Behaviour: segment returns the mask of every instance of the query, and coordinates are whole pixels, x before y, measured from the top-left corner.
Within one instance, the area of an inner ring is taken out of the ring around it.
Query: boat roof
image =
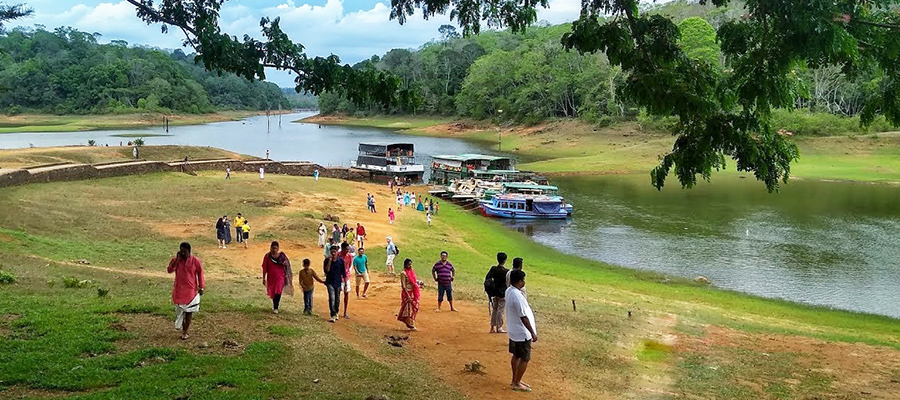
[[[508,194],[498,194],[494,196],[498,200],[518,200],[523,201],[529,199],[531,199],[536,202],[552,202],[563,201],[563,196],[533,195],[529,195],[517,193],[511,193],[513,194],[506,193]]]
[[[484,160],[488,161],[507,160],[512,160],[508,157],[504,157],[487,155],[479,154],[462,154],[458,155],[436,155],[431,158],[437,159],[441,159],[457,161]]]
[[[363,145],[382,146],[397,145],[401,145],[414,146],[414,144],[412,143],[400,142],[361,142],[358,144]]]
[[[515,182],[511,183],[503,183],[503,186],[508,188],[521,189],[546,190],[558,190],[558,186],[548,185],[544,185],[532,184],[521,182]]]
[[[473,170],[472,173],[477,174],[500,175],[504,175],[521,174],[526,172],[515,170]]]

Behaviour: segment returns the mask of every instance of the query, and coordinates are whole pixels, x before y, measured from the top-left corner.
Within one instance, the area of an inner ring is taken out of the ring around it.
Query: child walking
[[[303,260],[302,265],[303,268],[298,272],[299,281],[303,294],[304,308],[303,313],[306,315],[312,315],[312,305],[315,280],[325,285],[325,281],[320,278],[315,271],[316,270],[310,268],[310,261],[308,258]]]
[[[389,207],[388,215],[389,217],[389,224],[391,224],[392,225],[395,219],[395,214],[391,207],[390,209]]]
[[[242,227],[242,231],[243,241],[245,249],[247,249],[249,244],[249,237],[250,229],[249,220],[245,219]]]

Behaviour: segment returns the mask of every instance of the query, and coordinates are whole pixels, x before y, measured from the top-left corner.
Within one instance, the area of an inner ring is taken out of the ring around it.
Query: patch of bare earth
[[[723,327],[708,326],[703,337],[684,337],[682,341],[688,351],[704,354],[715,348],[728,348],[752,351],[762,357],[778,354],[789,354],[795,356],[794,363],[795,376],[781,377],[781,383],[793,387],[799,384],[803,375],[812,373],[824,375],[832,379],[825,398],[855,399],[859,398],[886,399],[900,399],[900,351],[886,347],[875,346],[859,343],[831,342],[807,337],[745,332]],[[771,382],[755,382],[749,377],[743,377],[745,386],[760,388]]]

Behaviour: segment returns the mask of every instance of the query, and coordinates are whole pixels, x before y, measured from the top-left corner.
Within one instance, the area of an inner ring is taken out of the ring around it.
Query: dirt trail
[[[459,312],[450,312],[448,303],[444,302],[444,312],[436,312],[436,290],[430,275],[431,263],[418,262],[414,267],[420,280],[431,282],[422,293],[421,307],[417,320],[418,332],[408,332],[403,324],[396,320],[400,297],[398,278],[386,274],[384,260],[372,258],[369,263],[371,282],[367,299],[357,299],[355,293],[351,293],[349,304],[349,319],[342,319],[332,326],[340,336],[364,353],[378,359],[377,347],[389,345],[383,340],[373,342],[370,337],[362,337],[356,328],[361,325],[374,330],[379,336],[396,335],[410,335],[404,347],[412,350],[416,357],[427,362],[444,381],[471,398],[488,399],[521,398],[522,394],[509,389],[510,376],[508,342],[506,334],[489,334],[489,319],[485,304],[460,301],[453,302]],[[369,185],[356,184],[354,188],[357,195],[338,200],[344,212],[340,214],[342,223],[362,223],[366,228],[370,247],[385,245],[385,236],[392,236],[401,244],[404,220],[424,217],[423,213],[405,209],[398,213],[394,226],[387,223],[386,211],[394,202],[385,189],[376,194],[377,213],[369,213],[365,206],[365,192],[373,188]],[[534,345],[532,362],[524,379],[535,388],[529,397],[535,399],[566,399],[579,397],[566,382],[564,372],[553,363],[553,343],[540,341]],[[204,249],[208,253],[227,255],[236,265],[257,276],[261,274],[259,266],[269,244],[251,241],[250,249]],[[283,244],[282,248],[300,269],[299,259],[308,258],[313,260],[312,267],[321,273],[322,249],[314,245]],[[324,320],[328,317],[327,291],[319,284],[315,291],[314,312]],[[302,309],[302,296],[284,299],[282,308]],[[476,360],[486,367],[483,373],[464,372],[464,365]],[[402,261],[397,261],[397,271],[402,270]],[[426,192],[420,186],[415,192]],[[255,218],[260,223],[266,223],[260,218]],[[260,296],[265,294],[260,285]]]

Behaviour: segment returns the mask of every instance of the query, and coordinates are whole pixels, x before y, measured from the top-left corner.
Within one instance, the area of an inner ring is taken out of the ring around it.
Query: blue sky
[[[449,22],[449,17],[439,16],[425,21],[418,15],[411,17],[405,25],[389,20],[390,0],[231,0],[226,2],[221,14],[221,25],[225,31],[239,37],[244,34],[259,37],[259,19],[264,16],[282,17],[282,27],[294,41],[304,44],[309,55],[322,55],[337,54],[345,63],[354,63],[375,54],[380,55],[393,48],[414,48],[438,36],[438,27]],[[158,25],[148,26],[136,17],[134,7],[123,0],[20,0],[7,3],[24,2],[35,11],[34,16],[15,22],[9,26],[30,26],[41,24],[50,29],[60,26],[70,26],[83,31],[102,33],[101,41],[124,40],[131,44],[138,44],[170,49],[181,47],[182,36],[175,29],[163,36]],[[539,11],[539,19],[559,23],[577,19],[581,0],[550,0],[550,9]],[[287,73],[268,72],[268,78],[282,86],[292,86],[292,79]]]

